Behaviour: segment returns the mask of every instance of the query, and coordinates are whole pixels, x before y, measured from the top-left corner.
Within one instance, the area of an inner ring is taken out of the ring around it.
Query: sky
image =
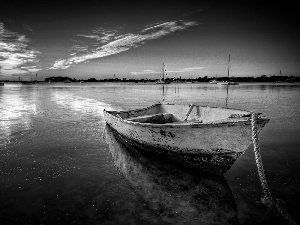
[[[55,76],[67,76],[71,78],[82,79],[94,78],[99,79],[111,78],[144,79],[156,79],[161,75],[164,62],[168,77],[183,78],[212,77],[216,76],[220,77],[227,76],[227,71],[229,56],[231,65],[230,76],[244,76],[279,75],[281,71],[284,76],[300,76],[300,68],[299,29],[296,4],[291,1],[217,1],[213,0],[209,1],[112,1],[55,1],[19,1],[11,0],[0,4],[0,80],[36,79],[43,80],[48,77]]]

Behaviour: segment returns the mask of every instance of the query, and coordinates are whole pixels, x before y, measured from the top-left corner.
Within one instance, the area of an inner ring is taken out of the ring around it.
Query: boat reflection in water
[[[169,224],[237,224],[237,211],[234,197],[228,184],[223,175],[217,175],[205,174],[198,171],[186,168],[158,159],[153,156],[127,144],[125,140],[112,129],[107,124],[103,133],[116,167],[118,168],[134,191],[138,195],[146,202],[147,208],[159,216],[162,221]]]

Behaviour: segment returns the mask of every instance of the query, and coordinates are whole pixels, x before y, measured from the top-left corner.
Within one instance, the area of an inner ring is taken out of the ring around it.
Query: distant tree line
[[[263,75],[259,77],[250,76],[246,77],[212,77],[210,78],[206,76],[202,77],[194,78],[167,78],[165,79],[171,82],[208,82],[211,80],[217,79],[219,81],[224,81],[245,82],[275,82],[273,83],[280,82],[300,82],[300,77],[290,76],[271,76]],[[101,79],[97,80],[96,78],[90,78],[85,80],[83,79],[79,79],[67,77],[63,77],[59,76],[57,77],[53,76],[55,77],[49,77],[44,80],[47,82],[66,82],[64,81],[78,82],[82,81],[87,82],[144,82],[142,83],[150,82],[154,82],[158,79],[146,79],[142,78],[142,79],[113,78],[109,78]]]
[[[300,77],[290,76],[278,76],[274,75],[270,76],[264,75],[262,75],[259,77],[250,76],[246,77],[229,77],[231,78],[225,77],[207,77],[207,76],[195,78],[180,78],[182,77],[177,78],[173,77],[174,78],[166,78],[165,80],[176,83],[187,82],[208,82],[211,80],[225,81],[244,82],[275,82],[273,83],[287,82],[291,83],[296,82],[300,82]],[[154,82],[158,80],[156,79],[148,79],[143,78],[139,79],[115,78],[109,78],[101,79],[97,80],[96,78],[82,79],[71,78],[66,76],[55,76],[51,77],[45,78],[45,82],[101,82],[126,82],[143,83]],[[7,82],[21,82],[19,81],[2,80],[2,81]]]
[[[46,82],[50,82],[48,81],[55,82],[61,82],[70,81],[75,82],[78,80],[75,78],[63,77],[59,76],[57,77],[53,76],[55,77],[49,77],[45,79]]]

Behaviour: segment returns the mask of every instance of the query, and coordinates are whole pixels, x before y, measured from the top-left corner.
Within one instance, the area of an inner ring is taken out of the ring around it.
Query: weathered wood
[[[169,113],[162,113],[158,114],[149,115],[134,117],[126,119],[128,121],[129,121],[144,123],[163,124],[168,123],[172,123],[173,121],[173,115]]]

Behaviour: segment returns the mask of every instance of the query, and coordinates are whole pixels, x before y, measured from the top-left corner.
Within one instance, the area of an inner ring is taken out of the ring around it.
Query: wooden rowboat
[[[251,112],[243,110],[192,105],[163,104],[159,103],[146,108],[124,111],[108,111],[104,110],[104,117],[106,122],[111,128],[125,139],[133,146],[137,147],[142,150],[157,154],[163,157],[187,166],[192,167],[215,174],[224,174],[233,164],[238,157],[245,152],[251,143]],[[258,133],[270,119],[265,118],[260,114],[257,121],[257,127]]]

